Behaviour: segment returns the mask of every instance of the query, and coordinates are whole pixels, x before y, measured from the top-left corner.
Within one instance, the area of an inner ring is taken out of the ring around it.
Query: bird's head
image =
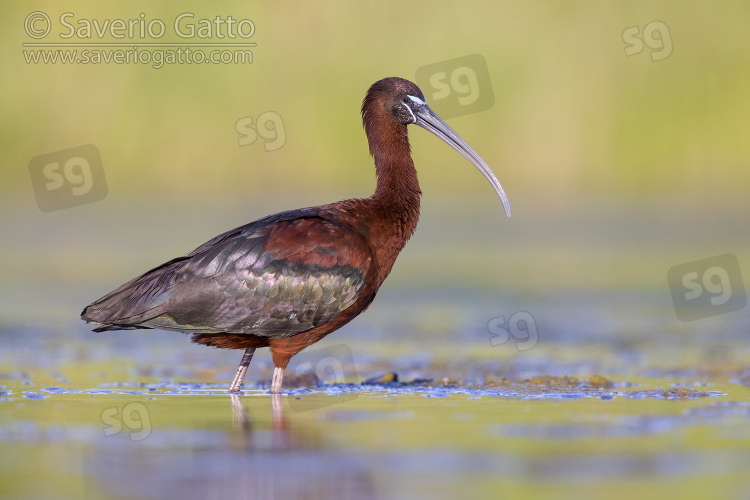
[[[488,165],[470,145],[464,140],[450,127],[429,107],[421,90],[413,82],[397,77],[389,77],[372,84],[362,104],[362,114],[364,127],[369,137],[374,127],[383,126],[382,120],[390,120],[390,125],[401,125],[405,127],[410,124],[414,124],[427,130],[441,139],[457,151],[474,165],[491,184],[500,198],[507,216],[511,214],[509,201],[499,181]]]

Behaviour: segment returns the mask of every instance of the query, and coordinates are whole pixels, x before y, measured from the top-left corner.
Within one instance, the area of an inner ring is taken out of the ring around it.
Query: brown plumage
[[[376,170],[377,187],[373,196],[275,214],[220,235],[182,257],[176,258],[128,282],[85,308],[80,316],[88,322],[102,325],[94,331],[151,328],[174,330],[192,334],[194,342],[215,347],[246,350],[229,392],[238,391],[255,349],[269,346],[275,367],[271,393],[280,393],[284,371],[292,356],[352,320],[370,305],[378,290],[390,272],[397,257],[417,227],[421,194],[408,140],[407,125],[414,123],[432,132],[471,161],[493,185],[510,216],[508,201],[497,179],[481,158],[427,106],[417,85],[399,78],[388,78],[372,84],[362,104],[362,118]]]

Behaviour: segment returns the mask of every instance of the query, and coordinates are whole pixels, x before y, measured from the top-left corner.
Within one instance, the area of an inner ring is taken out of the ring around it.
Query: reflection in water
[[[281,394],[270,394],[271,404],[271,438],[270,442],[272,451],[280,451],[292,448],[290,436],[291,438],[292,433],[288,422],[285,418]],[[248,408],[244,405],[241,394],[231,393],[230,396],[232,408],[233,427],[241,432],[242,442],[246,447],[246,451],[251,451],[254,443],[252,426],[248,416]],[[300,443],[300,447],[305,446]]]
[[[284,396],[275,394],[271,397],[230,395],[232,425],[226,420],[217,426],[216,421],[196,422],[195,429],[158,429],[139,447],[121,440],[103,439],[94,449],[85,467],[89,485],[90,498],[225,498],[267,499],[284,498],[326,499],[375,498],[375,480],[369,472],[365,458],[352,453],[335,450],[302,419],[288,419],[284,412]]]

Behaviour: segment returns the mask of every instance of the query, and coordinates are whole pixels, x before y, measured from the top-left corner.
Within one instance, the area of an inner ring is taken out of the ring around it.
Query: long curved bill
[[[511,208],[508,198],[496,176],[487,164],[472,147],[438,116],[431,110],[427,104],[419,100],[414,123],[432,133],[441,139],[449,145],[472,163],[492,185],[500,198],[507,216],[511,217]],[[411,99],[416,102],[416,98]]]

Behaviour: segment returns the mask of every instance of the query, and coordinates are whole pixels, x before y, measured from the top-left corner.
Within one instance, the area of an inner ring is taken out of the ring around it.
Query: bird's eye
[[[402,100],[403,102],[408,104],[409,102],[409,101],[408,97],[404,96]]]

